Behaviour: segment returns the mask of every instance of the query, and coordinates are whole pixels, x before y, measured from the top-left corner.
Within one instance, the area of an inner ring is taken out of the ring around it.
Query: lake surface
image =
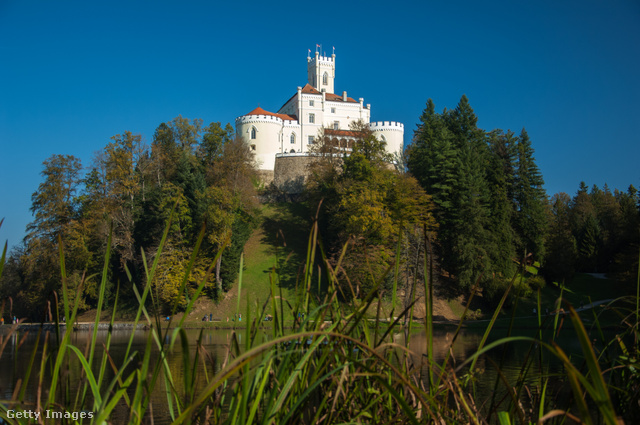
[[[0,344],[5,344],[0,360],[0,399],[11,399],[17,384],[27,373],[28,361],[36,346],[38,332],[19,332],[10,336],[0,336]],[[504,361],[501,371],[512,383],[517,380],[524,360],[531,347],[531,343],[514,343],[502,348],[494,350],[477,362],[476,369],[480,371],[476,384],[478,394],[491,394],[497,375],[491,361],[498,363]],[[208,356],[209,373],[219,370],[227,353],[233,330],[207,330],[202,330],[202,345]],[[116,365],[122,364],[129,341],[133,331],[133,351],[144,352],[149,340],[150,331],[113,330],[109,353]],[[483,336],[483,330],[463,329],[458,337],[451,353],[453,361],[458,365],[476,352]],[[434,329],[433,349],[436,362],[442,363],[449,349],[455,329],[451,328]],[[152,397],[155,424],[169,423],[166,407],[167,401],[162,382]],[[555,359],[545,360],[542,367],[535,358],[529,378],[532,382],[533,392],[540,373],[551,375],[562,371],[562,365]],[[184,369],[179,339],[173,350],[169,351],[167,361],[176,381],[180,380]],[[409,349],[415,353],[415,360],[425,357],[427,352],[427,339],[424,333],[419,332],[410,334]],[[71,337],[71,343],[84,352],[88,352],[92,331],[75,331]],[[63,378],[68,378],[72,386],[79,379],[81,366],[72,355],[73,360],[63,372]],[[108,335],[107,331],[98,331],[98,341],[94,364],[99,365],[105,353],[103,345]],[[33,373],[29,381],[26,396],[27,400],[36,401],[39,373]],[[567,352],[579,353],[579,344],[575,338],[565,337],[560,341]],[[190,351],[193,359],[200,330],[187,330]],[[41,335],[35,351],[35,362],[39,367],[45,335]],[[48,387],[51,377],[50,367],[46,367],[43,376],[44,388]],[[535,329],[522,329],[514,331],[519,335],[536,336]],[[498,329],[491,336],[490,341],[506,336],[506,331]],[[405,334],[394,334],[394,342],[405,345]],[[152,346],[152,363],[158,359],[158,349],[154,342]],[[124,405],[115,415],[125,417],[128,413]],[[55,345],[55,333],[49,333],[48,344]],[[239,342],[243,343],[244,331],[240,330],[238,334]],[[106,383],[112,379],[114,373],[109,370]],[[204,372],[204,363],[200,361],[198,368]],[[572,335],[572,329],[567,329],[564,335]],[[268,330],[263,338],[268,340]],[[198,387],[205,387],[203,380]]]

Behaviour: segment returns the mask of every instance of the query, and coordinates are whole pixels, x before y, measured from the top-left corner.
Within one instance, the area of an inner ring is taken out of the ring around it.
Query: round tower
[[[284,120],[265,111],[265,114],[253,113],[256,111],[252,111],[252,113],[236,118],[236,131],[239,136],[243,138],[250,148],[251,152],[255,154],[255,158],[258,163],[258,168],[262,170],[274,170],[275,154],[283,151],[282,150],[281,136]]]
[[[404,126],[401,122],[387,121],[379,121],[377,122],[371,122],[369,125],[370,130],[375,134],[378,139],[386,142],[386,151],[391,154],[398,153],[402,153],[404,146]]]

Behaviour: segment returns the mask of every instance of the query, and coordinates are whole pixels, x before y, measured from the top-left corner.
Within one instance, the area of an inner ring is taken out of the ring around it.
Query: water
[[[26,375],[30,357],[35,354],[35,363],[38,370],[42,357],[42,350],[46,337],[49,346],[55,346],[55,332],[47,336],[41,335],[39,340],[36,332],[21,332],[8,336],[0,336],[0,344],[4,347],[0,361],[0,399],[11,399],[18,385],[27,385],[26,400],[36,402],[40,374],[33,372],[27,384],[20,382]],[[519,342],[492,351],[478,360],[475,387],[475,391],[483,397],[491,394],[498,375],[492,362],[502,363],[501,372],[511,385],[517,381],[524,361],[531,347],[531,343]],[[204,380],[205,365],[210,376],[219,370],[227,353],[233,330],[203,330],[202,335],[202,355],[197,365],[201,380],[195,386],[201,390],[207,384]],[[460,365],[478,350],[484,330],[462,329],[451,351],[451,364]],[[532,372],[527,376],[532,398],[539,389],[537,385],[541,373],[546,376],[562,373],[562,365],[558,360],[547,355],[542,364],[533,356]],[[113,330],[108,354],[115,365],[122,365],[131,334],[132,330]],[[443,362],[450,348],[454,332],[453,328],[435,329],[433,338],[434,359],[439,365]],[[151,399],[156,424],[170,423],[166,408],[167,401],[161,376]],[[168,351],[167,361],[175,381],[177,391],[182,392],[183,362],[179,338],[173,349]],[[143,353],[151,340],[151,364],[155,364],[159,357],[157,345],[150,337],[150,331],[139,330],[133,332],[132,351]],[[60,379],[70,383],[71,394],[76,394],[82,368],[74,353],[70,354],[71,361],[62,371]],[[427,339],[425,333],[411,334],[408,348],[414,353],[415,362],[426,359]],[[71,343],[82,351],[87,357],[92,333],[88,331],[76,331],[71,336]],[[104,344],[107,338],[107,331],[98,331],[94,364],[99,365],[105,355]],[[197,341],[201,330],[186,330],[192,363],[195,355]],[[560,341],[568,352],[579,353],[579,345],[576,338],[564,338]],[[47,359],[42,377],[45,389],[50,385],[53,359]],[[123,403],[112,415],[112,419],[120,417],[124,420],[129,413]],[[496,330],[487,343],[507,335],[505,330]],[[399,333],[392,336],[395,343],[405,345],[405,334]],[[535,337],[535,330],[523,329],[515,332]],[[105,382],[110,382],[115,373],[108,367]],[[243,345],[244,331],[239,331],[238,336],[241,348]],[[458,375],[463,376],[467,369],[462,368]],[[426,364],[423,368],[423,376],[426,376]],[[41,398],[46,399],[46,389]],[[133,366],[139,364],[139,356]],[[269,339],[266,333],[262,340]],[[95,366],[94,373],[99,369]]]

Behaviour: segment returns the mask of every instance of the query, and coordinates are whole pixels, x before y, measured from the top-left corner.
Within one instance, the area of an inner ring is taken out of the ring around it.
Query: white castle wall
[[[288,144],[291,132],[296,132],[300,133],[298,125],[288,121],[286,126],[284,120],[278,117],[267,115],[247,115],[236,118],[236,128],[237,134],[243,138],[251,148],[259,165],[258,168],[264,170],[273,170],[275,163],[275,153],[281,153],[285,149],[283,145],[285,135]],[[251,140],[251,132],[254,127],[256,131],[256,138]]]
[[[404,148],[404,126],[402,123],[391,121],[370,122],[369,127],[378,139],[382,139],[382,135],[387,144],[386,149],[388,153],[401,153]]]
[[[322,127],[333,129],[336,125],[339,130],[348,130],[353,122],[361,120],[368,124],[371,117],[371,107],[360,97],[359,102],[347,101],[347,93],[342,91],[341,100],[327,100],[327,93],[334,93],[335,67],[335,56],[323,56],[316,52],[315,56],[308,58],[308,71],[309,83],[322,93],[302,93],[302,87],[298,87],[296,92],[277,113],[298,117],[297,120],[288,120],[272,115],[247,115],[236,118],[236,131],[251,147],[261,170],[274,171],[277,155],[300,155],[309,151],[309,137],[317,138]],[[404,145],[404,124],[393,121],[370,122],[369,127],[379,139],[385,138],[388,153],[402,152]],[[328,76],[327,85],[322,84],[322,76],[326,71]],[[256,133],[255,139],[251,139],[251,132],[255,127]],[[314,123],[310,122],[310,114],[314,115]]]
[[[335,69],[335,54],[330,57],[319,55],[319,52],[316,52],[314,57],[308,57],[308,82],[319,91],[324,88],[327,92],[332,93],[334,92]],[[325,71],[328,77],[327,84],[323,84],[322,78]]]

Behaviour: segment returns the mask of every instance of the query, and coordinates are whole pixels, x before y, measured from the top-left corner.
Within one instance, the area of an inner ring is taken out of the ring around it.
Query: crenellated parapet
[[[380,121],[376,122],[369,123],[369,128],[376,136],[387,144],[386,149],[389,153],[398,153],[403,151],[404,147],[404,124],[399,122],[391,121]]]
[[[235,119],[236,125],[259,123],[276,123],[282,125],[286,122],[282,118],[272,115],[246,115],[238,117]],[[290,120],[285,120],[290,124],[293,122]],[[296,120],[294,125],[298,125]]]
[[[308,59],[308,63],[314,63],[327,64],[327,65],[335,63],[335,55],[331,56],[323,56],[318,54],[315,56],[311,56],[306,59]]]
[[[391,121],[379,121],[375,122],[371,122],[368,127],[373,131],[380,131],[385,130],[396,131],[400,131],[404,132],[404,124],[399,122]]]

